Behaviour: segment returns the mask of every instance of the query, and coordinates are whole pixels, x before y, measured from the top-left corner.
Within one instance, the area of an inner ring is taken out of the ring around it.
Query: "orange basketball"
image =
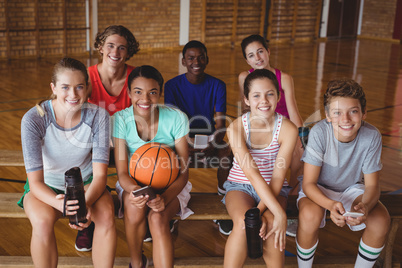
[[[179,173],[180,169],[178,158],[173,150],[167,145],[159,143],[147,143],[136,150],[130,159],[129,170],[132,177],[138,182],[143,185],[148,185],[157,190],[165,189],[175,181]]]

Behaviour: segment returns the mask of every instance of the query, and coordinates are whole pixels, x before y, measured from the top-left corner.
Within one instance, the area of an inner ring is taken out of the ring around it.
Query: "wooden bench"
[[[209,220],[218,219],[225,220],[230,219],[225,207],[221,202],[222,197],[212,193],[193,193],[189,205],[189,206],[195,213],[186,220]],[[390,195],[382,194],[380,200],[386,206],[391,216],[391,227],[385,247],[382,253],[380,262],[382,262],[384,267],[393,267],[392,258],[393,246],[395,239],[402,217],[402,195]],[[0,193],[0,217],[5,218],[26,218],[24,211],[16,205],[21,195],[20,193]],[[184,265],[187,267],[192,267],[191,265],[199,267],[204,265],[210,267],[221,267],[224,259],[216,257],[211,258],[183,259],[175,260],[175,266],[180,267]],[[314,263],[320,265],[317,267],[349,267],[353,267],[355,257],[326,257],[322,260],[318,256]],[[24,166],[22,152],[13,150],[0,150],[0,166]],[[76,258],[65,257],[67,258],[60,258],[60,267],[74,267],[74,259],[77,263],[75,267],[85,267],[87,261],[91,267],[91,261],[81,257]],[[28,257],[28,263],[24,261],[26,257],[16,256],[0,256],[0,267],[6,263],[11,263],[15,260],[23,267],[29,266],[30,257]],[[295,204],[296,196],[290,196],[288,202],[287,216],[291,219],[297,218],[298,212]],[[261,260],[252,261],[249,259],[247,267],[266,267]],[[287,267],[297,267],[296,262],[290,258],[286,258]],[[116,258],[116,267],[120,267],[118,263],[129,263],[123,258]],[[116,195],[113,195],[115,206],[118,207],[118,201]]]
[[[215,268],[219,268],[223,267],[223,257],[200,257],[194,258],[189,257],[187,258],[181,258],[175,259],[174,267],[198,268],[202,267]],[[355,257],[346,256],[338,257],[330,256],[332,257],[315,257],[314,263],[314,267],[321,268],[354,268]],[[0,256],[0,267],[14,268],[33,267],[33,263],[30,256]],[[92,261],[90,257],[59,257],[58,266],[60,268],[76,268],[93,267]],[[247,259],[244,267],[253,268],[265,268],[266,266],[261,258],[256,260]],[[114,267],[117,268],[127,268],[130,258],[126,257],[116,257]],[[297,268],[297,261],[295,257],[287,257],[285,265],[286,268]],[[149,266],[153,268],[153,265]]]
[[[225,207],[220,201],[222,197],[212,193],[192,193],[192,194],[189,206],[195,213],[185,220],[197,220],[230,219]],[[382,194],[380,200],[386,206],[391,216],[391,229],[389,233],[386,245],[382,255],[381,261],[384,265],[384,267],[392,267],[392,254],[395,238],[402,216],[402,195],[392,195]],[[23,210],[17,206],[17,202],[22,195],[19,193],[0,193],[0,217],[5,218],[25,218],[26,216]],[[288,202],[288,207],[287,212],[288,218],[297,218],[298,212],[295,204],[296,196],[290,196]],[[113,195],[114,200],[116,207],[118,204],[117,195]],[[219,258],[212,262],[219,262]],[[1,260],[0,263],[4,263]]]
[[[4,149],[0,150],[0,166],[24,166],[24,163],[22,151],[14,150],[2,150]]]

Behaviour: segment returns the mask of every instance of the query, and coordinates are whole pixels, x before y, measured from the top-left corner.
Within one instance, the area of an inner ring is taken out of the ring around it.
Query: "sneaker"
[[[178,221],[177,218],[176,220],[172,220],[169,222],[170,232],[173,233],[175,229],[175,225]]]
[[[287,226],[286,235],[290,236],[291,237],[296,237],[297,230],[298,226],[298,220],[296,219],[288,219],[287,222]]]
[[[149,264],[148,260],[144,254],[142,254],[142,267],[140,268],[147,268]],[[131,262],[129,265],[129,268],[132,268]]]
[[[175,229],[175,223],[179,222],[177,221],[179,220],[172,220],[169,222],[170,232],[173,233]],[[152,237],[148,227],[146,235],[143,241],[146,242],[150,242],[152,241]]]
[[[152,237],[150,232],[149,227],[147,227],[147,231],[144,239],[143,242],[150,242],[152,241]]]
[[[90,251],[92,250],[92,246],[93,236],[95,226],[93,222],[86,228],[81,231],[78,231],[75,244],[75,249],[78,251],[85,252]]]
[[[231,232],[233,228],[233,221],[231,220],[214,220],[215,223],[218,224],[219,228],[219,230],[222,234],[226,235],[230,235]]]

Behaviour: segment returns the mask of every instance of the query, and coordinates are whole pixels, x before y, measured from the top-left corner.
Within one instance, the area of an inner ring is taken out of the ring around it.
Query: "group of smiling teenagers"
[[[39,103],[25,114],[21,123],[21,138],[27,177],[24,194],[18,204],[23,207],[32,227],[31,254],[35,267],[57,267],[58,255],[54,224],[64,215],[77,214],[78,200],[65,201],[64,172],[73,167],[80,167],[84,184],[87,213],[87,222],[69,226],[78,231],[75,248],[81,251],[92,251],[93,267],[113,267],[116,249],[115,209],[111,194],[106,188],[109,159],[114,159],[118,178],[116,189],[120,202],[119,217],[124,218],[126,239],[130,254],[129,267],[148,267],[151,259],[143,254],[143,243],[152,239],[152,258],[154,267],[174,267],[174,246],[171,233],[173,216],[185,219],[194,212],[188,207],[192,186],[189,180],[188,163],[203,160],[213,162],[218,158],[217,189],[232,221],[216,221],[222,233],[228,235],[224,255],[224,268],[243,267],[247,256],[247,240],[244,225],[244,215],[250,208],[258,207],[262,222],[259,235],[263,241],[263,258],[267,267],[284,267],[287,226],[286,207],[288,194],[298,194],[297,203],[299,214],[296,236],[298,267],[312,267],[319,231],[325,224],[326,211],[329,211],[331,220],[339,227],[347,225],[353,231],[364,230],[359,246],[355,267],[372,267],[383,248],[390,223],[390,217],[385,207],[380,203],[379,172],[381,168],[381,135],[375,127],[366,122],[366,99],[362,87],[353,80],[343,78],[329,81],[324,97],[325,117],[311,128],[307,144],[303,144],[297,135],[303,123],[297,107],[292,76],[270,66],[270,51],[264,38],[258,35],[249,35],[241,43],[243,56],[252,69],[240,73],[238,77],[243,113],[226,127],[226,86],[223,81],[204,72],[209,62],[207,49],[203,43],[193,40],[184,45],[182,64],[188,71],[164,83],[162,75],[155,67],[147,65],[135,67],[126,63],[139,49],[139,44],[130,30],[120,25],[112,25],[96,35],[95,46],[102,58],[101,62],[88,68],[81,62],[72,58],[62,58],[54,67],[50,85],[52,94],[50,98]],[[174,182],[149,201],[149,195],[135,197],[132,192],[142,187],[130,176],[128,167],[131,156],[140,146],[152,142],[164,143],[174,150],[180,162],[180,173]],[[207,148],[199,149],[194,146],[196,135],[208,135]],[[362,214],[349,216],[345,212],[357,212]],[[163,92],[164,104],[159,103]]]

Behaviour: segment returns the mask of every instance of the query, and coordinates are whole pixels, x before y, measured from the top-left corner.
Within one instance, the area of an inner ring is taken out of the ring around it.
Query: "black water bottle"
[[[260,214],[260,210],[256,207],[255,207],[248,210],[245,214],[245,225],[247,242],[248,252],[248,256],[253,259],[261,257],[263,254],[263,240],[259,235],[262,223]]]
[[[300,127],[298,128],[299,134],[299,136],[304,150],[307,145],[309,132],[309,128],[307,127]]]
[[[79,167],[74,167],[69,170],[65,172],[65,185],[66,189],[65,196],[65,201],[70,200],[79,200],[78,204],[79,208],[76,214],[69,216],[69,222],[78,226],[80,222],[81,223],[86,223],[87,221],[86,216],[87,212],[85,198],[85,194],[83,182],[81,174]]]

